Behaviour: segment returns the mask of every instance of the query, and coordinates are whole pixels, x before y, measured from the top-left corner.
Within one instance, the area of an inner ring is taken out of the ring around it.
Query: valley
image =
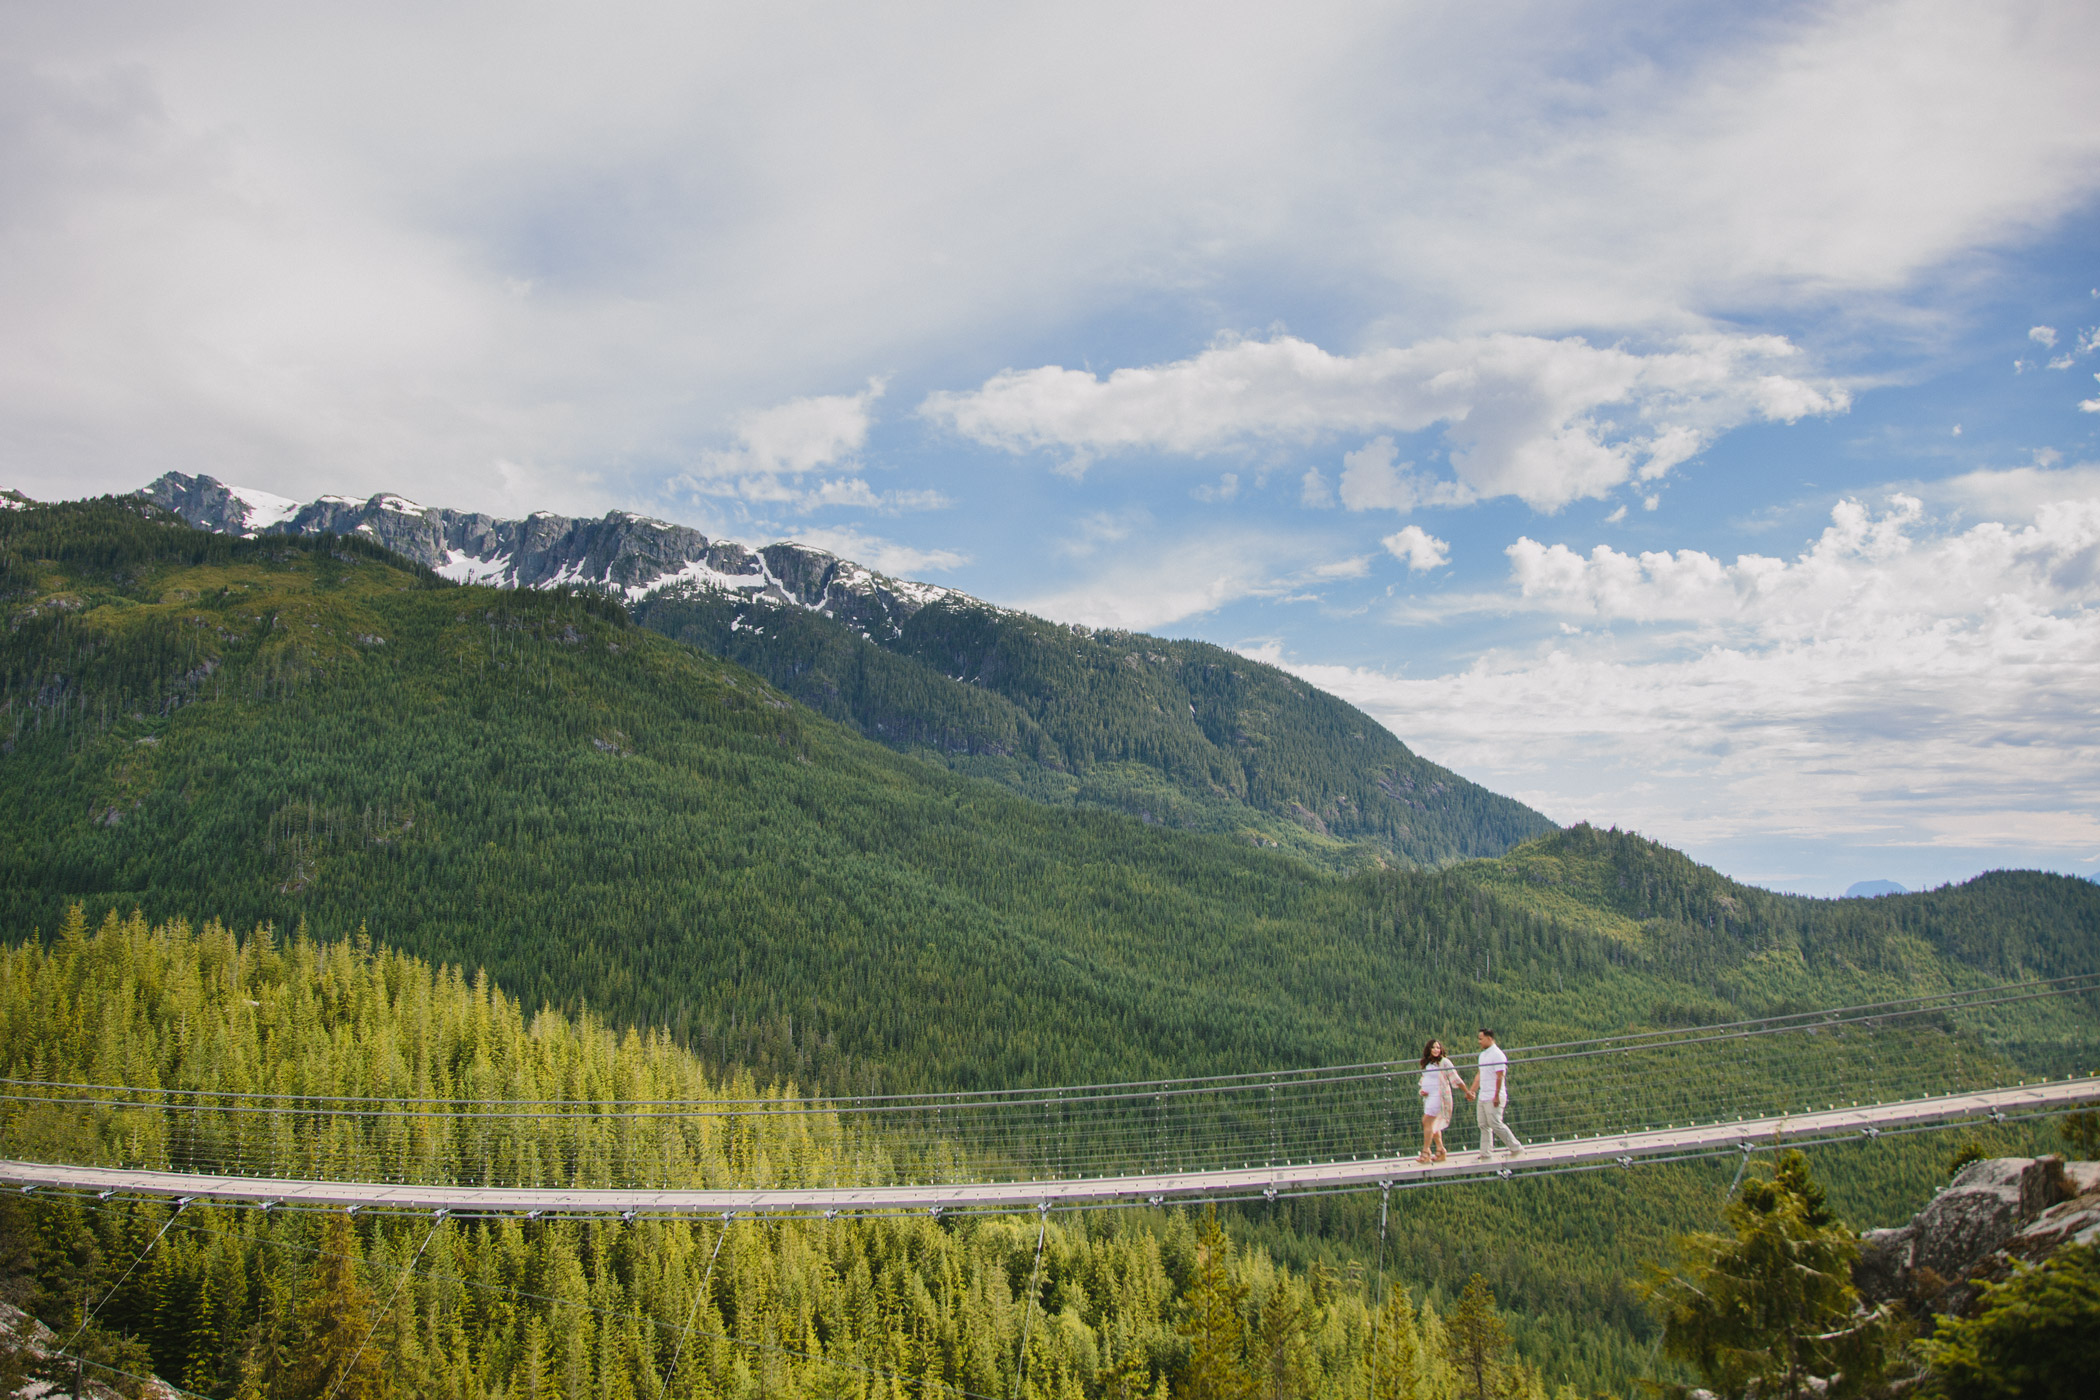
[[[405,993],[499,1010],[516,1056],[536,1034],[642,1046],[690,1086],[719,1082],[844,1094],[1043,1085],[1413,1058],[1422,1038],[1494,1023],[1514,1046],[2092,971],[2100,945],[2100,888],[2061,876],[2005,871],[1923,894],[1827,902],[1757,891],[1630,833],[1551,824],[1420,759],[1357,712],[1275,670],[1196,643],[1072,630],[773,547],[732,558],[711,541],[659,549],[652,583],[698,564],[761,586],[709,588],[695,575],[630,597],[613,547],[604,573],[458,583],[359,528],[350,505],[313,533],[206,530],[140,499],[109,498],[0,512],[0,586],[8,612],[0,754],[0,913],[16,956],[9,1073],[113,1083],[259,1073],[289,1042],[250,1042],[230,987],[342,983],[313,1030],[413,1043],[422,1029],[356,1030]],[[1679,1230],[1698,1227],[1727,1183],[1706,1163],[1589,1181],[1425,1194],[1400,1206],[1390,1273],[1446,1314],[1474,1271],[1491,1279],[1527,1363],[1551,1383],[1624,1389],[1641,1370],[1649,1324],[1626,1281]],[[1144,1327],[1053,1291],[1066,1366],[1082,1394],[1147,1393],[1177,1373],[1169,1302],[1193,1286],[1196,1220],[1163,1212],[1087,1224],[1056,1247],[1111,1272],[1152,1290]],[[1253,1289],[1282,1285],[1339,1358],[1375,1235],[1375,1198],[1331,1197],[1227,1211]],[[1942,1177],[1942,1149],[1923,1142],[1830,1152],[1833,1197],[1861,1224],[1904,1218]],[[2005,1017],[1983,1049],[2010,1067],[2053,1065],[2091,1041],[2092,1006]],[[39,948],[81,960],[64,1054],[35,1032]],[[553,1344],[549,1314],[486,1326],[488,1377]],[[786,1235],[739,1290],[795,1293],[819,1238]],[[913,1229],[868,1226],[852,1249],[914,1261],[894,1286],[951,1247]],[[495,1230],[456,1266],[500,1273],[548,1244]],[[209,1006],[231,1058],[193,1060],[181,1030]],[[1008,1221],[982,1227],[1010,1299],[1021,1286]],[[261,1265],[231,1244],[196,1269],[243,1272],[253,1322]],[[105,961],[166,967],[141,981],[84,971]],[[292,975],[266,950],[289,941],[316,970]],[[336,1092],[402,1090],[343,1069]],[[752,1303],[779,1337],[811,1324]],[[975,1298],[992,1265],[956,1263]],[[680,1269],[706,1236],[665,1247]],[[153,1340],[155,1362],[200,1342]],[[554,1253],[516,1276],[572,1269]],[[408,1247],[383,1229],[359,1250]]]

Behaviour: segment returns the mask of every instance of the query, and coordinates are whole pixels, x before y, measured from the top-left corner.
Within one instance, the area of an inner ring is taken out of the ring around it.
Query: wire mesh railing
[[[663,1189],[830,1187],[1072,1179],[1412,1156],[1421,1139],[1418,1065],[1379,1062],[1308,1069],[1002,1091],[842,1098],[759,1097],[677,1101],[394,1099],[206,1088],[0,1080],[0,1156],[23,1160],[249,1177],[484,1186]],[[1509,1126],[1526,1141],[1585,1137],[1943,1095],[2100,1069],[2100,975],[2024,983],[1549,1045],[1509,1045]],[[1472,1141],[1466,1102],[1458,1102],[1452,1144]],[[1475,1056],[1453,1057],[1470,1076]]]

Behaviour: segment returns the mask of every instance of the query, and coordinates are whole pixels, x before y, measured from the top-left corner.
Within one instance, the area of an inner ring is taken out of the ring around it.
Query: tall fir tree
[[[373,1330],[378,1303],[358,1276],[359,1249],[356,1233],[348,1219],[332,1213],[320,1233],[320,1253],[301,1315],[302,1355],[300,1390],[338,1400],[382,1400],[388,1391],[380,1356],[366,1342]]]
[[[1244,1307],[1250,1289],[1233,1268],[1231,1244],[1213,1206],[1206,1210],[1196,1249],[1196,1274],[1186,1298],[1181,1333],[1191,1350],[1180,1391],[1181,1400],[1254,1400],[1259,1393],[1247,1364]]]
[[[1495,1304],[1494,1294],[1483,1275],[1475,1273],[1468,1282],[1448,1325],[1446,1347],[1463,1393],[1473,1400],[1497,1400],[1506,1393],[1505,1356],[1513,1345]]]
[[[1770,1179],[1750,1179],[1723,1210],[1733,1235],[1692,1235],[1681,1242],[1682,1261],[1676,1271],[1653,1270],[1644,1291],[1662,1315],[1664,1352],[1693,1366],[1710,1387],[1724,1396],[1800,1394],[1812,1376],[1826,1383],[1832,1400],[1873,1386],[1885,1366],[1890,1344],[1900,1337],[1901,1322],[1890,1308],[1861,1313],[1850,1270],[1859,1252],[1855,1235],[1834,1217],[1803,1153],[1793,1148],[1782,1154]]]

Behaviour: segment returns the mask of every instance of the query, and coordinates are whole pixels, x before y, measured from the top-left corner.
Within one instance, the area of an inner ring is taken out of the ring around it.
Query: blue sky
[[[752,541],[791,537],[1065,620],[1208,638],[1285,665],[1362,705],[1421,751],[1556,817],[1634,827],[1757,883],[1824,894],[1874,876],[1923,887],[2001,865],[2100,873],[2100,95],[2100,12],[2079,4],[967,6],[363,6],[321,18],[267,6],[84,4],[0,16],[0,479],[42,498],[132,488],[173,467],[293,497],[382,491],[494,511],[636,509]]]

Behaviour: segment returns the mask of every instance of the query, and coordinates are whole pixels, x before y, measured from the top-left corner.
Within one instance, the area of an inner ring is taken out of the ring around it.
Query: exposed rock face
[[[1865,1232],[1853,1282],[1869,1305],[1906,1300],[1921,1310],[1946,1313],[1966,1310],[1982,1283],[2005,1277],[2017,1262],[2032,1262],[2065,1243],[2088,1243],[2100,1238],[2100,1164],[2049,1157],[1992,1159],[1972,1162],[1906,1226]]]
[[[226,485],[208,476],[169,472],[140,493],[200,528],[233,534],[362,535],[457,582],[526,588],[578,585],[616,590],[630,602],[655,591],[689,588],[731,593],[807,608],[837,617],[867,635],[895,637],[911,614],[932,601],[976,601],[939,586],[894,579],[810,546],[783,541],[754,550],[734,541],[712,540],[691,528],[617,511],[598,519],[575,519],[543,512],[516,521],[424,505],[384,492],[363,501],[331,495],[303,505]]]

